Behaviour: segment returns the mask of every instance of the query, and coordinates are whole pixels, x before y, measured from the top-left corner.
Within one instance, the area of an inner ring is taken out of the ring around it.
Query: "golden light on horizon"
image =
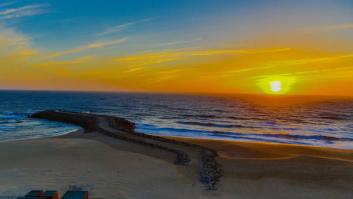
[[[267,76],[267,77],[260,79],[257,83],[257,85],[261,88],[264,93],[272,95],[281,95],[286,94],[290,91],[292,86],[296,81],[294,77],[284,76]]]

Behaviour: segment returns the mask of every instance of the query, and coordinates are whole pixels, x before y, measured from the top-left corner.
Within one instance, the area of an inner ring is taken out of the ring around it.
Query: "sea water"
[[[111,115],[125,118],[136,123],[136,131],[150,134],[225,140],[237,140],[255,142],[263,142],[297,144],[328,147],[353,149],[353,98],[298,96],[266,96],[244,95],[178,95],[156,94],[108,93],[62,92],[14,91],[0,91],[0,141],[21,140],[56,136],[65,134],[76,130],[80,127],[68,124],[28,118],[34,112],[49,109],[61,109],[69,111],[73,111]]]

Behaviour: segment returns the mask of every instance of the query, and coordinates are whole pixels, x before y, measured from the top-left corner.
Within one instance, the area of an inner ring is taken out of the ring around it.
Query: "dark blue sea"
[[[123,117],[136,123],[138,132],[151,134],[226,140],[237,140],[255,142],[285,143],[353,149],[353,98],[343,98],[299,96],[288,97],[274,96],[230,95],[179,95],[145,94],[109,93],[56,92],[22,91],[0,91],[0,141],[22,140],[56,136],[75,131],[78,127],[72,125],[28,118],[28,114],[48,109],[59,109],[82,112],[103,114]]]

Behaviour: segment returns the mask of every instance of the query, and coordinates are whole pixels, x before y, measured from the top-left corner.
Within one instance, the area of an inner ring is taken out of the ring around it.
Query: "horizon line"
[[[69,90],[61,89],[55,89],[51,90],[47,89],[12,89],[0,88],[0,93],[1,91],[28,92],[60,92],[65,93],[63,92],[72,93],[96,93],[125,94],[154,94],[159,95],[157,94],[174,95],[203,95],[207,96],[214,95],[240,95],[247,96],[245,95],[253,96],[274,97],[280,98],[281,97],[314,97],[312,96],[319,97],[327,97],[348,98],[353,98],[353,95],[333,95],[311,94],[289,94],[277,95],[253,93],[224,93],[218,92],[220,93],[212,92],[178,92],[156,91],[140,91],[134,90],[136,91],[118,90],[77,90],[71,89],[73,90],[67,89]]]

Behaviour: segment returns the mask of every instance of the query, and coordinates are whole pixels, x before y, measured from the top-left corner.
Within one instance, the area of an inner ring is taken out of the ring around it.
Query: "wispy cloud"
[[[146,18],[141,20],[133,21],[126,23],[113,26],[108,28],[102,32],[98,33],[99,36],[102,36],[112,34],[123,31],[124,30],[135,25],[143,23],[148,22],[154,19],[155,18],[149,17],[151,18]]]
[[[175,41],[165,42],[157,43],[151,46],[154,47],[160,47],[171,46],[178,45],[189,44],[195,42],[200,41],[203,39],[201,38],[195,38],[197,39],[182,41]]]
[[[4,7],[12,5],[16,3],[18,1],[10,1],[8,2],[0,3],[0,7]]]
[[[330,25],[316,26],[302,28],[301,31],[306,32],[312,33],[317,32],[330,32],[344,30],[348,30],[353,29],[353,23],[344,23],[340,24],[334,24]]]
[[[4,20],[9,19],[19,18],[28,16],[32,16],[42,14],[47,12],[48,11],[44,8],[47,8],[51,5],[47,4],[31,4],[33,5],[28,5],[20,7],[13,8],[9,8],[4,10],[0,10],[0,19]]]
[[[222,55],[241,54],[259,54],[276,53],[289,51],[292,49],[288,48],[281,48],[277,49],[265,49],[247,50],[203,50],[191,52],[190,55],[195,56],[205,56],[218,55]]]
[[[299,65],[318,64],[326,64],[344,60],[345,59],[351,59],[353,58],[353,54],[344,54],[342,55],[330,56],[318,57],[314,58],[296,59],[292,59],[277,61],[271,63],[268,65],[277,66],[294,66]]]
[[[112,40],[98,41],[80,46],[75,48],[73,48],[63,51],[56,52],[51,55],[51,57],[60,57],[62,56],[74,54],[89,50],[98,49],[106,47],[124,43],[129,39],[125,38],[121,38],[119,39]]]
[[[330,75],[330,72],[332,75],[332,72],[348,72],[353,70],[353,66],[337,66],[339,67],[334,67],[318,69],[310,70],[299,71],[295,72],[287,73],[280,74],[280,75],[295,76],[304,76],[316,74],[323,75],[323,73]]]
[[[162,63],[180,60],[181,59],[183,59],[183,53],[179,52],[162,52],[158,53],[147,53],[135,55],[132,55],[124,57],[118,58],[119,63],[120,62],[133,64],[141,66],[142,65],[160,64]]]
[[[267,66],[253,67],[249,67],[232,70],[226,71],[223,72],[223,76],[234,76],[239,73],[245,73],[255,71],[263,70],[271,68],[273,66],[271,66],[265,65]]]
[[[150,53],[137,54],[119,58],[118,60],[125,63],[130,62],[128,63],[133,63],[139,65],[161,64],[162,63],[180,60],[193,57],[207,56],[211,56],[234,55],[239,55],[243,54],[244,55],[261,54],[278,53],[292,50],[289,48],[277,48],[275,49],[267,49],[245,50],[222,50],[218,49],[212,50],[198,50],[184,51],[186,50],[180,51],[165,51]]]
[[[244,73],[263,72],[270,69],[274,69],[280,71],[280,68],[290,68],[293,72],[283,75],[299,75],[316,73],[341,70],[349,68],[352,69],[352,66],[347,67],[346,64],[350,65],[353,57],[353,54],[342,54],[344,55],[329,56],[317,57],[313,58],[297,59],[288,59],[277,61],[271,61],[264,63],[259,64],[261,65],[255,66],[250,66],[242,68],[231,70],[227,70],[223,72],[223,76],[227,76],[244,75]],[[334,63],[334,65],[331,64]]]

